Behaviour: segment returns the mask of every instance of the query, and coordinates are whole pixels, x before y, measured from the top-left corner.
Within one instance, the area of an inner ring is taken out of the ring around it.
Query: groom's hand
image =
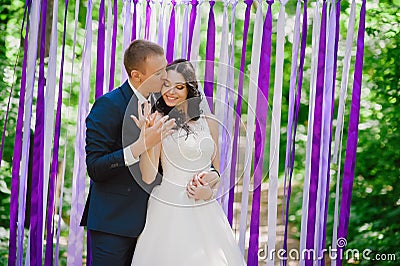
[[[211,186],[205,180],[198,178],[196,174],[195,177],[188,184],[186,188],[187,188],[187,193],[189,198],[193,198],[196,200],[202,199],[203,200],[207,200],[211,199],[213,193],[212,190]]]

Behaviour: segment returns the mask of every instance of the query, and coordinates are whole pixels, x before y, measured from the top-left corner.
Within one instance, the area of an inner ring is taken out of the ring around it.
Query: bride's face
[[[183,102],[187,99],[188,91],[188,89],[186,85],[186,81],[183,75],[177,71],[171,70],[167,72],[167,78],[165,81],[161,91],[162,95],[163,98],[167,106],[171,107],[176,106]]]

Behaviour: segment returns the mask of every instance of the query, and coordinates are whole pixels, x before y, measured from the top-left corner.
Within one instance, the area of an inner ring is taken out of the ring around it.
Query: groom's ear
[[[141,78],[142,74],[138,71],[136,70],[132,70],[131,72],[131,76],[133,80],[137,82],[141,82]]]

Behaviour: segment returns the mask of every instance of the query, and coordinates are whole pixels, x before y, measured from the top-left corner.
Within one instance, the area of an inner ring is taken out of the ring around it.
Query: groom
[[[130,115],[138,116],[138,105],[145,103],[152,92],[159,92],[167,76],[165,68],[167,64],[164,53],[163,48],[154,43],[143,40],[136,40],[130,44],[124,55],[124,64],[129,77],[122,86],[104,95],[96,100],[86,120],[86,161],[88,173],[92,181],[81,224],[90,230],[90,239],[92,251],[93,265],[130,265],[137,239],[144,227],[149,191],[160,181],[160,175],[153,184],[147,185],[141,181],[141,175],[138,162],[141,154],[161,141],[162,129],[169,130],[173,125],[173,121],[165,122],[161,119],[149,128],[141,131],[131,119]]]

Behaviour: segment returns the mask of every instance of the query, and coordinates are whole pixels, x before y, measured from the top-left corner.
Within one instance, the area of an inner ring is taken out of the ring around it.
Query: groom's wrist
[[[130,145],[130,149],[134,158],[139,159],[140,155],[144,153],[146,149],[145,150],[145,145],[143,140],[139,137],[136,142],[135,142]]]

